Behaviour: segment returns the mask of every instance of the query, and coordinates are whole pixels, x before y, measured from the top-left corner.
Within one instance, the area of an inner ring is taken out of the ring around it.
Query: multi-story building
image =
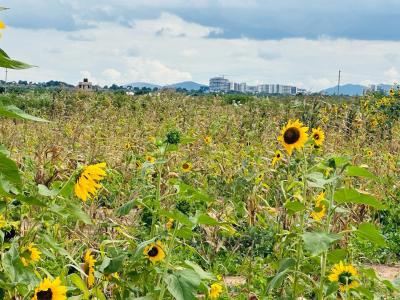
[[[88,78],[84,78],[82,82],[79,82],[78,86],[77,87],[78,90],[87,91],[92,91],[93,89],[93,87],[92,82],[89,82]]]
[[[229,80],[224,78],[225,77],[214,77],[209,80],[209,86],[210,92],[228,92],[230,89],[230,84]]]

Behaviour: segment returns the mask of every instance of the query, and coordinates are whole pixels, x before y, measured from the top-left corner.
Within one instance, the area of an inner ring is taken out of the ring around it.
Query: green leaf
[[[192,228],[192,227],[196,225],[189,219],[190,218],[178,210],[175,209],[171,211],[162,210],[158,213],[162,216],[163,216],[174,219],[176,221],[188,227]]]
[[[24,69],[31,68],[34,67],[30,65],[16,60],[11,59],[4,50],[0,49],[0,67],[4,68],[13,69]]]
[[[307,182],[308,186],[318,188],[323,188],[326,187],[324,186],[333,182],[337,179],[336,177],[328,178],[330,179],[325,179],[323,174],[319,172],[312,172],[314,173],[307,174]]]
[[[17,119],[27,120],[41,122],[49,122],[47,120],[30,115],[24,112],[17,107],[12,105],[8,106],[1,106],[0,104],[0,116]]]
[[[195,216],[194,217],[190,217],[190,219],[194,224],[201,225],[206,225],[213,226],[220,225],[224,224],[211,217],[207,214],[206,213],[202,213],[199,211],[197,211]]]
[[[39,206],[42,207],[46,207],[47,205],[38,199],[34,197],[30,196],[25,196],[21,194],[17,196],[16,195],[16,199],[29,205]]]
[[[285,202],[287,203],[283,206],[289,211],[289,214],[292,214],[305,210],[305,205],[299,201],[291,201],[289,202]]]
[[[183,270],[177,271],[164,277],[164,280],[167,285],[167,289],[176,300],[189,300],[196,299],[195,295],[198,287],[199,287],[201,280],[199,276],[193,270],[185,269]]]
[[[0,145],[0,154],[3,154],[8,157],[10,155],[10,151],[9,151],[2,145]]]
[[[40,184],[38,186],[38,193],[43,196],[48,197],[53,197],[58,195],[59,191],[60,190],[50,190],[47,186]]]
[[[361,193],[354,189],[347,188],[343,188],[338,190],[337,190],[334,195],[334,199],[338,204],[345,203],[363,204],[371,206],[377,209],[384,209],[385,207],[382,203],[372,196],[370,195]]]
[[[306,251],[307,250],[314,256],[318,255],[325,251],[329,249],[329,248],[332,243],[341,239],[341,235],[332,233],[318,232],[307,232],[302,235],[302,236],[304,243]]]
[[[88,298],[89,296],[89,291],[87,287],[85,282],[83,280],[78,274],[74,273],[68,276],[72,283],[79,289],[83,292],[85,298]]]
[[[347,175],[350,176],[364,177],[372,179],[376,179],[377,177],[372,173],[366,169],[358,166],[348,166],[346,172],[347,170]]]
[[[189,267],[195,271],[202,281],[203,280],[215,280],[215,276],[212,274],[203,270],[200,266],[195,263],[188,260],[185,260],[185,264]]]
[[[185,199],[190,201],[190,200],[206,202],[212,202],[214,199],[209,196],[206,192],[202,190],[197,188],[193,188],[193,187],[175,179],[171,179],[170,182],[177,190],[178,194],[185,198]]]
[[[126,215],[136,206],[137,202],[135,199],[127,202],[117,209],[116,212],[115,212],[118,217],[121,217]]]
[[[328,254],[327,258],[329,262],[333,263],[337,263],[341,261],[344,261],[348,254],[347,250],[343,249],[335,249],[331,251]]]
[[[362,223],[355,232],[357,236],[361,238],[369,241],[378,246],[382,247],[386,245],[385,239],[382,235],[376,228],[373,224],[369,223]]]
[[[2,153],[0,153],[0,179],[3,183],[2,184],[3,190],[8,193],[13,192],[15,195],[22,186],[22,183],[19,172],[18,168],[15,162]]]

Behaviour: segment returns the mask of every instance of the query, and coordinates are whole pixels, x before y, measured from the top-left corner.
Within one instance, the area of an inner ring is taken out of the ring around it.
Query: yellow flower
[[[164,260],[165,256],[165,253],[163,249],[162,244],[160,241],[155,242],[157,243],[152,243],[146,246],[143,253],[144,253],[149,260],[153,263],[155,263]]]
[[[97,193],[97,190],[102,186],[98,182],[102,180],[106,175],[106,171],[104,170],[106,167],[106,163],[98,163],[98,164],[86,166],[77,181],[74,187],[74,191],[76,196],[82,200],[86,201],[88,197],[93,196]]]
[[[281,151],[277,150],[275,153],[274,158],[273,157],[272,162],[271,164],[273,168],[276,164],[277,163],[282,159],[282,155]]]
[[[264,177],[264,175],[265,174],[261,173],[256,177],[255,182],[257,184],[258,184],[263,181]]]
[[[373,156],[373,152],[371,150],[367,150],[366,153],[366,154],[368,157],[372,157]]]
[[[156,142],[156,138],[153,136],[149,136],[148,140],[150,141],[148,142],[155,143]]]
[[[44,279],[35,290],[34,297],[33,295],[32,300],[65,300],[67,299],[66,295],[67,289],[66,287],[61,285],[61,281],[58,277],[57,278],[53,280],[53,281],[48,278]]]
[[[313,140],[315,145],[320,146],[322,146],[323,142],[324,142],[325,136],[324,132],[318,127],[317,129],[312,128],[312,132],[311,136]]]
[[[5,29],[6,27],[5,23],[4,22],[0,20],[0,29]]]
[[[169,217],[168,221],[165,226],[167,230],[171,230],[173,228],[174,224],[174,219],[170,218]]]
[[[395,92],[393,88],[391,88],[389,92],[390,97],[391,96],[394,96],[395,94]]]
[[[181,170],[186,173],[191,171],[192,167],[192,164],[188,162],[186,162],[181,165]]]
[[[325,216],[326,212],[326,207],[323,202],[325,198],[325,192],[321,192],[316,198],[315,201],[316,203],[314,209],[311,213],[311,216],[314,220],[319,221]]]
[[[212,284],[211,284],[209,292],[209,298],[212,299],[217,299],[221,293],[222,293],[223,289],[222,285],[218,283],[214,283]]]
[[[285,127],[281,130],[281,134],[278,139],[284,147],[290,156],[294,149],[300,150],[304,145],[308,138],[307,130],[308,132],[308,127],[304,127],[302,123],[298,120],[292,121],[290,120]]]
[[[205,143],[205,144],[210,145],[212,142],[212,137],[210,136],[205,136],[203,139]]]
[[[35,263],[39,261],[40,260],[41,252],[35,246],[33,243],[30,243],[26,248],[22,248],[22,255],[21,260],[24,266],[28,266],[30,262],[31,263]]]
[[[359,282],[357,281],[358,277],[358,273],[356,269],[350,264],[344,264],[341,260],[339,263],[334,265],[328,278],[331,282],[337,282],[339,285],[341,291],[346,291],[352,288],[355,288],[359,286]]]
[[[131,150],[132,148],[132,146],[128,141],[125,145],[125,149],[127,150]]]
[[[93,286],[94,284],[95,279],[94,274],[94,266],[96,261],[93,255],[92,256],[92,252],[90,249],[86,251],[84,258],[84,263],[82,268],[87,277],[86,281],[89,288]]]
[[[278,210],[275,208],[271,207],[267,207],[266,209],[269,214],[275,216],[278,214]]]
[[[154,159],[156,158],[150,155],[146,155],[146,161],[151,164],[154,164],[156,159]]]
[[[136,169],[140,169],[142,166],[141,162],[138,160],[136,160],[135,165]]]

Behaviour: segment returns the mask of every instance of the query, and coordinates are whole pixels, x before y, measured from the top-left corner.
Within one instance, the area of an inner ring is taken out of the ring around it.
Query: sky
[[[315,91],[336,85],[338,70],[342,70],[342,82],[364,84],[398,82],[400,75],[400,0],[242,0],[78,0],[3,0],[1,5],[11,9],[1,12],[0,18],[7,24],[0,40],[0,47],[12,57],[37,66],[28,70],[9,72],[8,80],[25,80],[37,82],[57,80],[75,84],[85,76],[98,85],[123,84],[140,81],[161,84],[168,84],[189,80],[207,84],[210,77],[222,75],[235,82],[246,82],[250,84],[269,83],[289,84]]]

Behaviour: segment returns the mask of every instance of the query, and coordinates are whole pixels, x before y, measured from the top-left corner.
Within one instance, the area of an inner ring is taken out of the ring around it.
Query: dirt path
[[[368,266],[373,268],[380,277],[391,281],[397,278],[398,277],[400,277],[400,265],[391,265],[393,266],[385,265],[381,265],[371,264],[373,265],[368,265]]]

